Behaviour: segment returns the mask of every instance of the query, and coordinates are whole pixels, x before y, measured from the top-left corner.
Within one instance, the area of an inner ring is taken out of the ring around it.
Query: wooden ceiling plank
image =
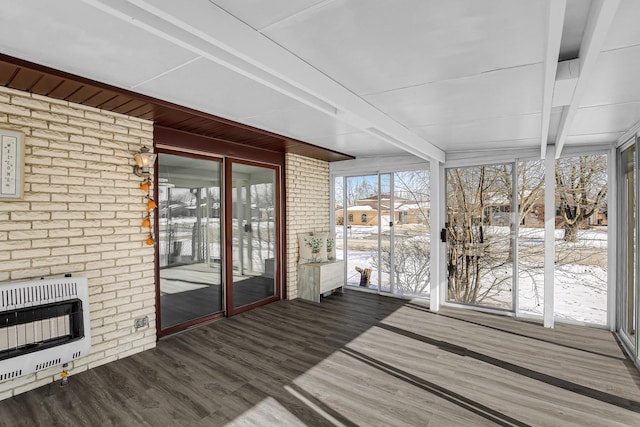
[[[8,85],[17,73],[18,69],[15,65],[2,62],[0,62],[0,85],[4,86],[8,86]]]
[[[63,79],[55,76],[44,74],[41,79],[32,86],[30,92],[41,95],[46,96],[52,91],[63,83]]]
[[[113,111],[119,107],[131,101],[132,99],[130,96],[117,94],[117,96],[113,98],[99,106],[99,108],[106,110]]]
[[[68,96],[74,93],[82,86],[81,83],[69,80],[64,80],[61,84],[51,91],[48,95],[49,96],[57,99],[66,100]]]
[[[146,104],[146,102],[141,100],[133,99],[131,99],[131,100],[119,106],[113,110],[113,111],[117,112],[121,114],[130,115],[130,111],[134,110]]]
[[[89,98],[85,100],[83,104],[97,108],[101,108],[101,105],[113,99],[118,96],[116,93],[107,90],[101,89],[96,94]]]
[[[23,68],[19,68],[17,72],[14,77],[9,84],[11,88],[25,91],[29,91],[43,76],[42,73],[27,69]]]
[[[67,100],[70,102],[74,102],[80,104],[84,104],[84,102],[97,94],[101,90],[95,87],[87,86],[81,86],[76,92],[69,96]]]

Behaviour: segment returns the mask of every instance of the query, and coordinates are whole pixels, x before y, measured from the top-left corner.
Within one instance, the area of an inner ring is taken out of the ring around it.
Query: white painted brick
[[[132,154],[143,142],[152,147],[153,125],[146,121],[11,89],[0,87],[0,122],[4,128],[25,132],[25,197],[23,201],[0,203],[0,281],[28,279],[65,273],[81,274],[89,278],[93,330],[97,330],[93,342],[101,346],[89,356],[74,362],[73,369],[78,372],[155,346],[155,291],[153,247],[143,248],[144,235],[138,225],[144,211],[144,194],[139,189],[140,179],[134,175]],[[0,385],[0,399],[13,394],[54,380],[57,369],[24,378],[24,382],[5,382]],[[133,312],[137,315],[149,315],[152,319],[150,327],[144,332],[133,333],[131,318]],[[99,330],[105,326],[104,320],[111,317],[114,329]]]
[[[115,135],[111,132],[95,129],[85,129],[84,131],[84,135],[86,136],[90,136],[95,137],[101,139],[113,140]]]
[[[32,267],[48,267],[57,265],[59,266],[66,265],[69,261],[69,257],[65,256],[60,256],[54,257],[52,256],[50,257],[34,259],[32,261]]]
[[[63,115],[75,117],[84,117],[85,112],[77,108],[73,108],[67,105],[59,105],[51,104],[51,112],[56,113]]]
[[[85,111],[84,117],[88,120],[95,121],[101,123],[115,123],[115,118],[111,115],[105,115],[101,113],[89,111]]]
[[[84,271],[85,267],[81,262],[80,264],[68,264],[53,266],[50,267],[51,273],[52,275],[58,274],[62,274],[75,273],[79,272]]]
[[[49,157],[45,157],[29,155],[25,155],[25,164],[30,165],[51,165],[53,160]]]
[[[52,237],[70,237],[81,236],[83,231],[81,229],[73,228],[71,229],[53,229],[49,230],[49,236]]]
[[[46,121],[54,122],[65,123],[69,122],[69,117],[66,115],[55,113],[48,111],[32,111],[31,117],[36,119],[40,119]],[[49,109],[48,103],[46,110]],[[35,100],[34,100],[34,102],[40,102]],[[45,110],[43,107],[42,110]]]
[[[30,209],[30,204],[26,202],[0,202],[0,211],[8,211],[12,212],[17,211],[29,211]]]
[[[28,268],[15,270],[11,271],[10,275],[10,279],[14,281],[17,280],[30,279],[34,279],[51,275],[51,270],[45,266],[40,268]]]
[[[85,252],[85,250],[84,246],[72,246],[64,245],[66,246],[52,248],[51,255],[54,256],[63,255],[67,255],[80,254]]]
[[[69,221],[65,220],[51,220],[49,221],[41,221],[33,222],[32,225],[33,229],[65,229],[69,228]]]
[[[57,239],[42,239],[32,240],[32,248],[43,248],[64,247],[68,247],[68,239],[64,238],[59,238]],[[60,255],[62,254],[56,254],[52,252],[51,255],[53,256]]]
[[[78,211],[71,212],[69,211],[63,211],[65,212],[57,211],[53,211],[55,212],[51,212],[51,219],[55,220],[62,219],[74,220],[81,219],[85,219],[86,216],[84,212]]]
[[[100,228],[92,228],[94,229],[85,228],[83,234],[86,236],[99,236],[110,235],[114,234],[114,228],[106,228],[102,227]]]
[[[75,126],[77,127],[84,128],[99,129],[100,127],[99,123],[98,123],[94,121],[80,118],[72,117],[68,117],[68,121],[69,125]]]
[[[0,103],[0,112],[2,113],[6,113],[10,115],[30,116],[31,112],[29,108],[22,107],[17,105],[12,105],[4,103]]]
[[[49,123],[49,129],[53,131],[59,132],[67,134],[82,134],[84,130],[80,127],[74,126],[67,125],[69,124],[58,123],[52,122],[54,123]]]

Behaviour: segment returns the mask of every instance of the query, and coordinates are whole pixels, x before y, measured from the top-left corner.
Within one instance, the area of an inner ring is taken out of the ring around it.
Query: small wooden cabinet
[[[342,292],[344,284],[344,260],[336,260],[322,263],[314,263],[300,264],[298,268],[298,297],[309,301],[320,302],[322,294],[339,288]]]

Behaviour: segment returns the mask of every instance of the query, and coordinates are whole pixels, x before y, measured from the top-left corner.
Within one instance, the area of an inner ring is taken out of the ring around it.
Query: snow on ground
[[[594,265],[570,264],[557,264],[555,270],[554,311],[557,319],[603,325],[607,324],[607,268]],[[544,270],[540,262],[523,268],[518,279],[518,304],[520,313],[542,316],[544,301]],[[590,249],[595,253],[600,253],[606,260],[607,240],[607,232],[600,230],[578,230],[578,242],[563,242],[564,230],[556,230],[556,251],[570,253],[577,249]],[[347,285],[359,286],[360,275],[354,267],[371,268],[376,264],[373,262],[376,252],[359,250],[349,250],[349,257],[347,261]],[[519,245],[532,247],[544,244],[544,229],[530,228],[520,228]],[[501,292],[488,298],[486,302],[491,306],[511,308],[512,302],[512,293],[509,285],[503,286]],[[370,238],[378,233],[378,226],[354,226],[347,230],[348,240]],[[487,280],[504,279],[510,284],[511,268],[491,273]],[[508,227],[488,227],[488,234],[499,235],[508,235],[509,231]],[[377,270],[372,270],[372,289],[377,289],[378,275]],[[336,237],[341,240],[343,227],[336,227]],[[337,259],[344,259],[344,251],[337,249]]]

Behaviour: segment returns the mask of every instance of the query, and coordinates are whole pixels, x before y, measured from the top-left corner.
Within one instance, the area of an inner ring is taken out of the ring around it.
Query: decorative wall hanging
[[[24,138],[22,133],[18,132],[0,129],[0,199],[12,199],[19,200],[23,198],[24,190]]]
[[[146,197],[147,201],[146,214],[142,221],[141,226],[148,229],[148,237],[146,241],[146,245],[154,245],[155,241],[153,233],[153,226],[151,218],[151,211],[158,207],[152,196],[152,183],[150,175],[150,168],[154,165],[156,157],[147,147],[143,146],[138,153],[135,154],[136,165],[134,167],[134,172],[137,176],[144,177],[144,179],[140,185],[141,190],[147,193]]]

